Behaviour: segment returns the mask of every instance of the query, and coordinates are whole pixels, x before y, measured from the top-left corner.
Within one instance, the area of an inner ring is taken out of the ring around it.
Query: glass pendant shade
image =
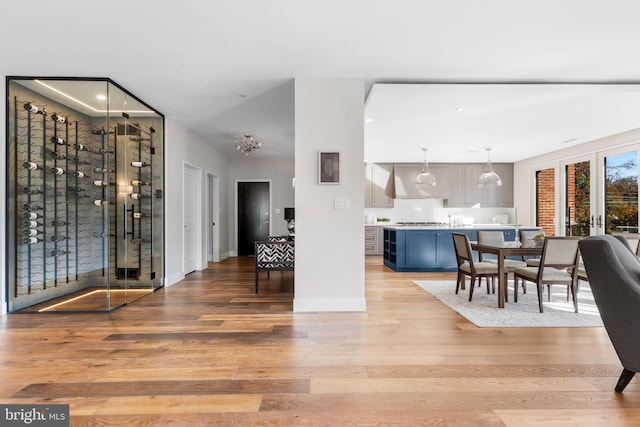
[[[424,162],[422,172],[416,176],[415,184],[418,185],[430,186],[435,187],[437,183],[435,175],[429,171],[428,163],[427,158],[427,148],[423,148],[424,156]]]
[[[478,180],[478,188],[491,187],[497,187],[503,185],[500,177],[493,169],[492,164],[490,158],[490,154],[491,148],[486,148],[487,154],[487,162],[485,166],[485,172],[481,174]]]

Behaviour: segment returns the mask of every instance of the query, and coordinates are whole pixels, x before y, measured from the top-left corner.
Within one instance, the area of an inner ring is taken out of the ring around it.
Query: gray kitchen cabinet
[[[450,164],[449,172],[450,184],[450,191],[447,203],[447,207],[471,207],[475,206],[486,207],[513,207],[513,165],[508,163],[493,163],[494,170],[501,178],[502,186],[498,187],[478,188],[478,178],[485,170],[485,163],[470,163],[468,164]]]
[[[449,191],[449,169],[448,164],[438,163],[433,163],[429,164],[429,171],[434,174],[437,183],[435,187],[427,186],[417,186],[415,183],[417,175],[423,171],[423,163],[397,163],[394,170],[395,178],[395,197],[399,199],[438,199],[447,198]]]
[[[382,255],[383,251],[383,226],[377,226],[373,225],[371,226],[365,226],[365,255],[369,256],[372,255]]]
[[[394,165],[391,163],[369,163],[365,165],[365,208],[392,208],[394,205]]]

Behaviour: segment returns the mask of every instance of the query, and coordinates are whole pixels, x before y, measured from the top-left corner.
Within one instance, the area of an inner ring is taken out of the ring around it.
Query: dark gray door
[[[255,241],[260,240],[266,240],[269,234],[269,224],[270,220],[269,213],[269,192],[270,190],[268,182],[238,182],[237,198],[238,202],[238,215],[237,219],[238,229],[238,255],[242,256],[255,255]]]

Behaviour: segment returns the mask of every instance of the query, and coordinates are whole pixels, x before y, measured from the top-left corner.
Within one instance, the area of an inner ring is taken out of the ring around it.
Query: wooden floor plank
[[[16,314],[0,317],[0,397],[3,403],[69,403],[73,425],[226,426],[276,425],[329,426],[369,425],[414,426],[640,425],[640,380],[633,379],[623,394],[612,391],[622,368],[604,328],[478,328],[414,284],[412,280],[451,280],[451,273],[395,273],[383,266],[380,257],[366,258],[366,313],[292,313],[293,299],[292,276],[276,274],[261,279],[261,294],[254,294],[253,258],[230,258],[190,275],[178,284],[158,290],[112,313],[56,314]]]

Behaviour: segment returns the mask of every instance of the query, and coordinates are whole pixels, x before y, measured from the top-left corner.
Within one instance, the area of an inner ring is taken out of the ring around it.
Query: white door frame
[[[192,209],[194,218],[193,225],[195,257],[195,269],[199,270],[203,269],[201,265],[202,255],[202,170],[194,165],[184,162],[183,165],[183,190],[182,199],[183,211],[183,227],[187,227],[185,223],[187,217],[186,212],[188,208]],[[194,181],[195,188],[193,189],[194,199],[191,207],[187,206],[186,194],[184,176],[189,168],[195,176]],[[185,275],[192,271],[187,271],[187,266],[185,262],[187,252],[185,235],[183,230],[182,236],[183,258],[183,271]]]

